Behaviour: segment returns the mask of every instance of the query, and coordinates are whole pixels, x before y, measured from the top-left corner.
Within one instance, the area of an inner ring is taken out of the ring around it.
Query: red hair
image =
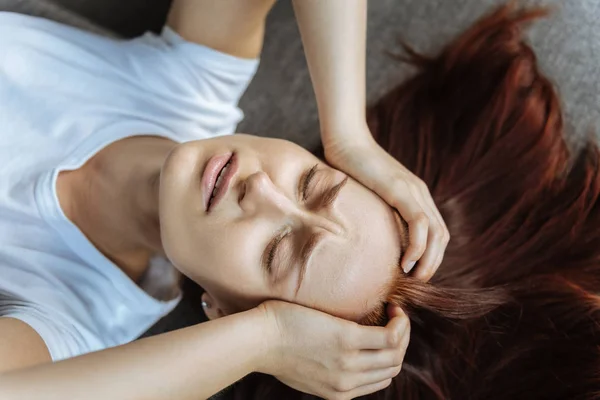
[[[367,397],[373,399],[484,399],[488,400],[573,399],[600,399],[600,153],[592,139],[571,152],[564,133],[559,99],[549,80],[540,73],[532,48],[523,41],[520,31],[524,24],[546,13],[540,9],[521,10],[509,4],[486,16],[448,45],[435,57],[422,56],[406,46],[405,60],[418,68],[416,75],[381,98],[367,113],[373,136],[387,151],[427,183],[452,235],[443,263],[430,284],[425,284],[399,273],[387,300],[403,307],[412,320],[412,335],[402,372],[387,389]],[[258,376],[234,386],[235,398],[311,399],[269,378]],[[366,318],[365,323],[385,323],[383,305]]]

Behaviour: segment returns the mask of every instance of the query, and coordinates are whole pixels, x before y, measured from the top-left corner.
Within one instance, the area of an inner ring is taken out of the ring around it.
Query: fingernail
[[[403,267],[404,272],[408,274],[414,267],[416,263],[416,261],[411,261],[406,264],[405,263],[404,269]]]
[[[206,301],[202,301],[201,303],[202,307],[206,309],[210,309],[211,308],[211,304],[210,303]]]

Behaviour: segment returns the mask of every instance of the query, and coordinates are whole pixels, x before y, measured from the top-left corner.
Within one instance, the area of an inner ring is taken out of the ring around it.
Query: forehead
[[[340,193],[334,208],[334,218],[339,218],[344,226],[344,234],[338,236],[328,235],[321,245],[317,247],[310,261],[303,285],[299,292],[297,300],[310,306],[349,319],[358,319],[382,301],[385,291],[396,271],[400,255],[400,235],[392,209],[375,194],[351,179]]]

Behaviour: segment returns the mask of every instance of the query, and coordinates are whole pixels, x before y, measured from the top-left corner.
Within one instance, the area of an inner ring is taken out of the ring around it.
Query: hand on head
[[[429,280],[435,273],[442,261],[445,250],[450,238],[448,230],[439,212],[425,183],[406,168],[379,146],[372,137],[368,127],[356,127],[357,132],[351,136],[357,139],[354,143],[347,140],[347,135],[329,136],[344,138],[344,140],[332,141],[323,143],[327,161],[335,167],[348,174],[377,194],[391,206],[397,210],[409,226],[409,246],[402,259],[402,268],[409,273],[416,264],[414,276],[425,281]]]
[[[272,375],[287,385],[303,392],[329,399],[350,399],[376,392],[390,385],[392,379],[399,374],[410,337],[410,323],[408,318],[399,307],[388,307],[390,322],[384,327],[364,326],[311,309],[294,304],[278,301],[268,301],[259,306],[267,318],[270,335],[265,336],[267,352],[257,371]]]

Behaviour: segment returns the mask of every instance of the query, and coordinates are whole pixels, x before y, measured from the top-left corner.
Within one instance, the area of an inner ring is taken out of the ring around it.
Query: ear
[[[206,316],[210,320],[214,320],[219,318],[225,315],[222,309],[218,306],[218,302],[212,296],[206,292],[204,292],[201,297],[202,303],[202,307]]]

